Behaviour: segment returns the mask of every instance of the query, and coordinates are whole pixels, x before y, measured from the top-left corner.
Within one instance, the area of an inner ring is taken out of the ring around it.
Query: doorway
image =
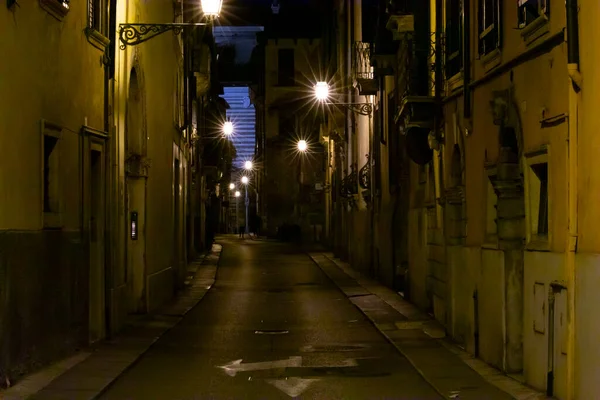
[[[104,338],[106,334],[106,273],[105,250],[105,209],[104,188],[105,176],[104,155],[102,145],[93,142],[90,151],[89,157],[90,163],[90,188],[89,197],[90,211],[89,218],[90,240],[90,263],[89,286],[89,342],[93,343]]]

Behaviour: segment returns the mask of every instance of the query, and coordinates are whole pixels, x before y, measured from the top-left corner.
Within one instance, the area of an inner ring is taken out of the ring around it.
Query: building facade
[[[315,9],[304,5],[295,9],[293,4],[284,4],[273,10],[273,14],[265,25],[265,31],[260,36],[258,54],[262,55],[263,75],[258,81],[256,93],[257,125],[257,159],[264,168],[259,177],[259,209],[263,222],[263,228],[268,235],[275,236],[295,225],[307,240],[321,240],[324,223],[324,180],[325,160],[320,138],[321,111],[310,98],[311,82],[319,75],[318,66],[322,52],[319,30],[301,23],[305,12]],[[300,151],[297,144],[304,139],[308,145],[307,151]]]
[[[324,48],[337,48],[341,53],[326,52],[330,86],[345,88],[338,103],[364,103],[374,107],[370,116],[349,110],[340,123],[331,118],[322,127],[332,163],[328,171],[332,189],[328,196],[331,232],[329,238],[336,253],[354,266],[393,287],[444,325],[448,335],[471,353],[504,372],[518,375],[529,385],[561,399],[588,398],[597,394],[595,346],[591,341],[598,331],[595,314],[590,310],[597,249],[590,199],[594,197],[596,179],[590,164],[595,150],[595,62],[598,50],[592,48],[597,32],[593,22],[599,11],[598,4],[584,0],[503,2],[498,0],[366,1],[334,1],[333,21]]]
[[[163,34],[145,43],[120,47],[119,34],[121,24],[194,21],[199,11],[191,12],[186,2],[65,1],[41,0],[22,4],[10,0],[0,11],[1,52],[9,58],[0,68],[0,101],[3,107],[0,137],[6,151],[0,166],[0,277],[0,374],[3,382],[10,382],[22,375],[91,343],[95,343],[119,331],[130,314],[149,313],[166,302],[183,282],[187,260],[192,254],[189,236],[194,127],[191,116],[192,82],[196,82],[193,65],[211,64],[209,53],[193,52],[194,36]]]

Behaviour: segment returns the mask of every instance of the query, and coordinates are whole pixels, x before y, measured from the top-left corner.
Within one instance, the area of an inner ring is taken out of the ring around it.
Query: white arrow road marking
[[[236,360],[219,367],[223,369],[228,375],[234,377],[238,372],[242,372],[273,369],[292,367],[300,367],[302,363],[302,357],[294,356],[288,359],[264,362],[250,363],[242,364],[242,359]]]
[[[292,377],[288,378],[275,380],[267,380],[267,382],[291,397],[296,397],[300,395],[314,383],[320,380],[318,379],[307,379]]]

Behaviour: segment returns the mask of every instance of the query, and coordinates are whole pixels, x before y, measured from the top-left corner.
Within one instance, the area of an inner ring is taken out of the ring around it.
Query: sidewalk
[[[506,399],[530,400],[548,398],[544,395],[505,375],[499,371],[465,352],[446,339],[444,329],[427,314],[422,312],[395,292],[388,288],[350,268],[348,264],[337,259],[330,253],[312,252],[309,256],[340,289],[356,307],[360,309],[382,334],[398,349],[433,388],[445,398],[467,400],[491,399],[495,400]]]
[[[172,302],[164,306],[153,314],[130,318],[121,332],[113,340],[104,342],[92,351],[86,351],[76,354],[24,379],[5,391],[0,391],[0,399],[25,399],[48,400],[53,399],[88,400],[97,398],[104,391],[124,372],[134,364],[158,339],[182,320],[186,313],[202,299],[214,283],[222,245],[214,244],[210,253],[189,264],[187,286]]]

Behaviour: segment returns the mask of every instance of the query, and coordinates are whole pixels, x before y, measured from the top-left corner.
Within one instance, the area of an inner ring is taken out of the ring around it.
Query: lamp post
[[[240,191],[236,191],[235,193],[236,203],[236,216],[235,220],[236,222],[236,226],[235,228],[236,230],[239,229],[238,216],[239,213],[238,212],[239,198],[241,194]]]
[[[228,221],[227,223],[230,227],[231,229],[230,223],[231,225],[231,216],[230,218],[231,211],[232,211],[230,206],[229,205],[227,212],[228,217]],[[229,200],[230,200],[232,195],[231,190],[232,192],[235,188],[235,184],[234,183],[230,183],[229,186],[230,193],[229,194]]]
[[[156,36],[168,31],[173,31],[177,36],[183,31],[193,27],[204,26],[208,26],[212,24],[213,20],[219,16],[221,9],[223,0],[202,0],[200,1],[203,14],[208,22],[196,23],[123,23],[119,24],[119,31],[120,47],[122,51],[128,46],[133,46],[149,40]]]
[[[245,233],[249,235],[248,209],[249,205],[248,190],[249,179],[246,175],[241,178],[242,185],[243,183],[245,187]]]
[[[308,145],[307,141],[302,139],[297,142],[297,149],[299,154],[298,163],[299,174],[298,177],[299,182],[298,189],[297,209],[299,221],[302,222],[302,206],[301,202],[302,186],[304,182],[303,166],[304,156],[308,149]]]

